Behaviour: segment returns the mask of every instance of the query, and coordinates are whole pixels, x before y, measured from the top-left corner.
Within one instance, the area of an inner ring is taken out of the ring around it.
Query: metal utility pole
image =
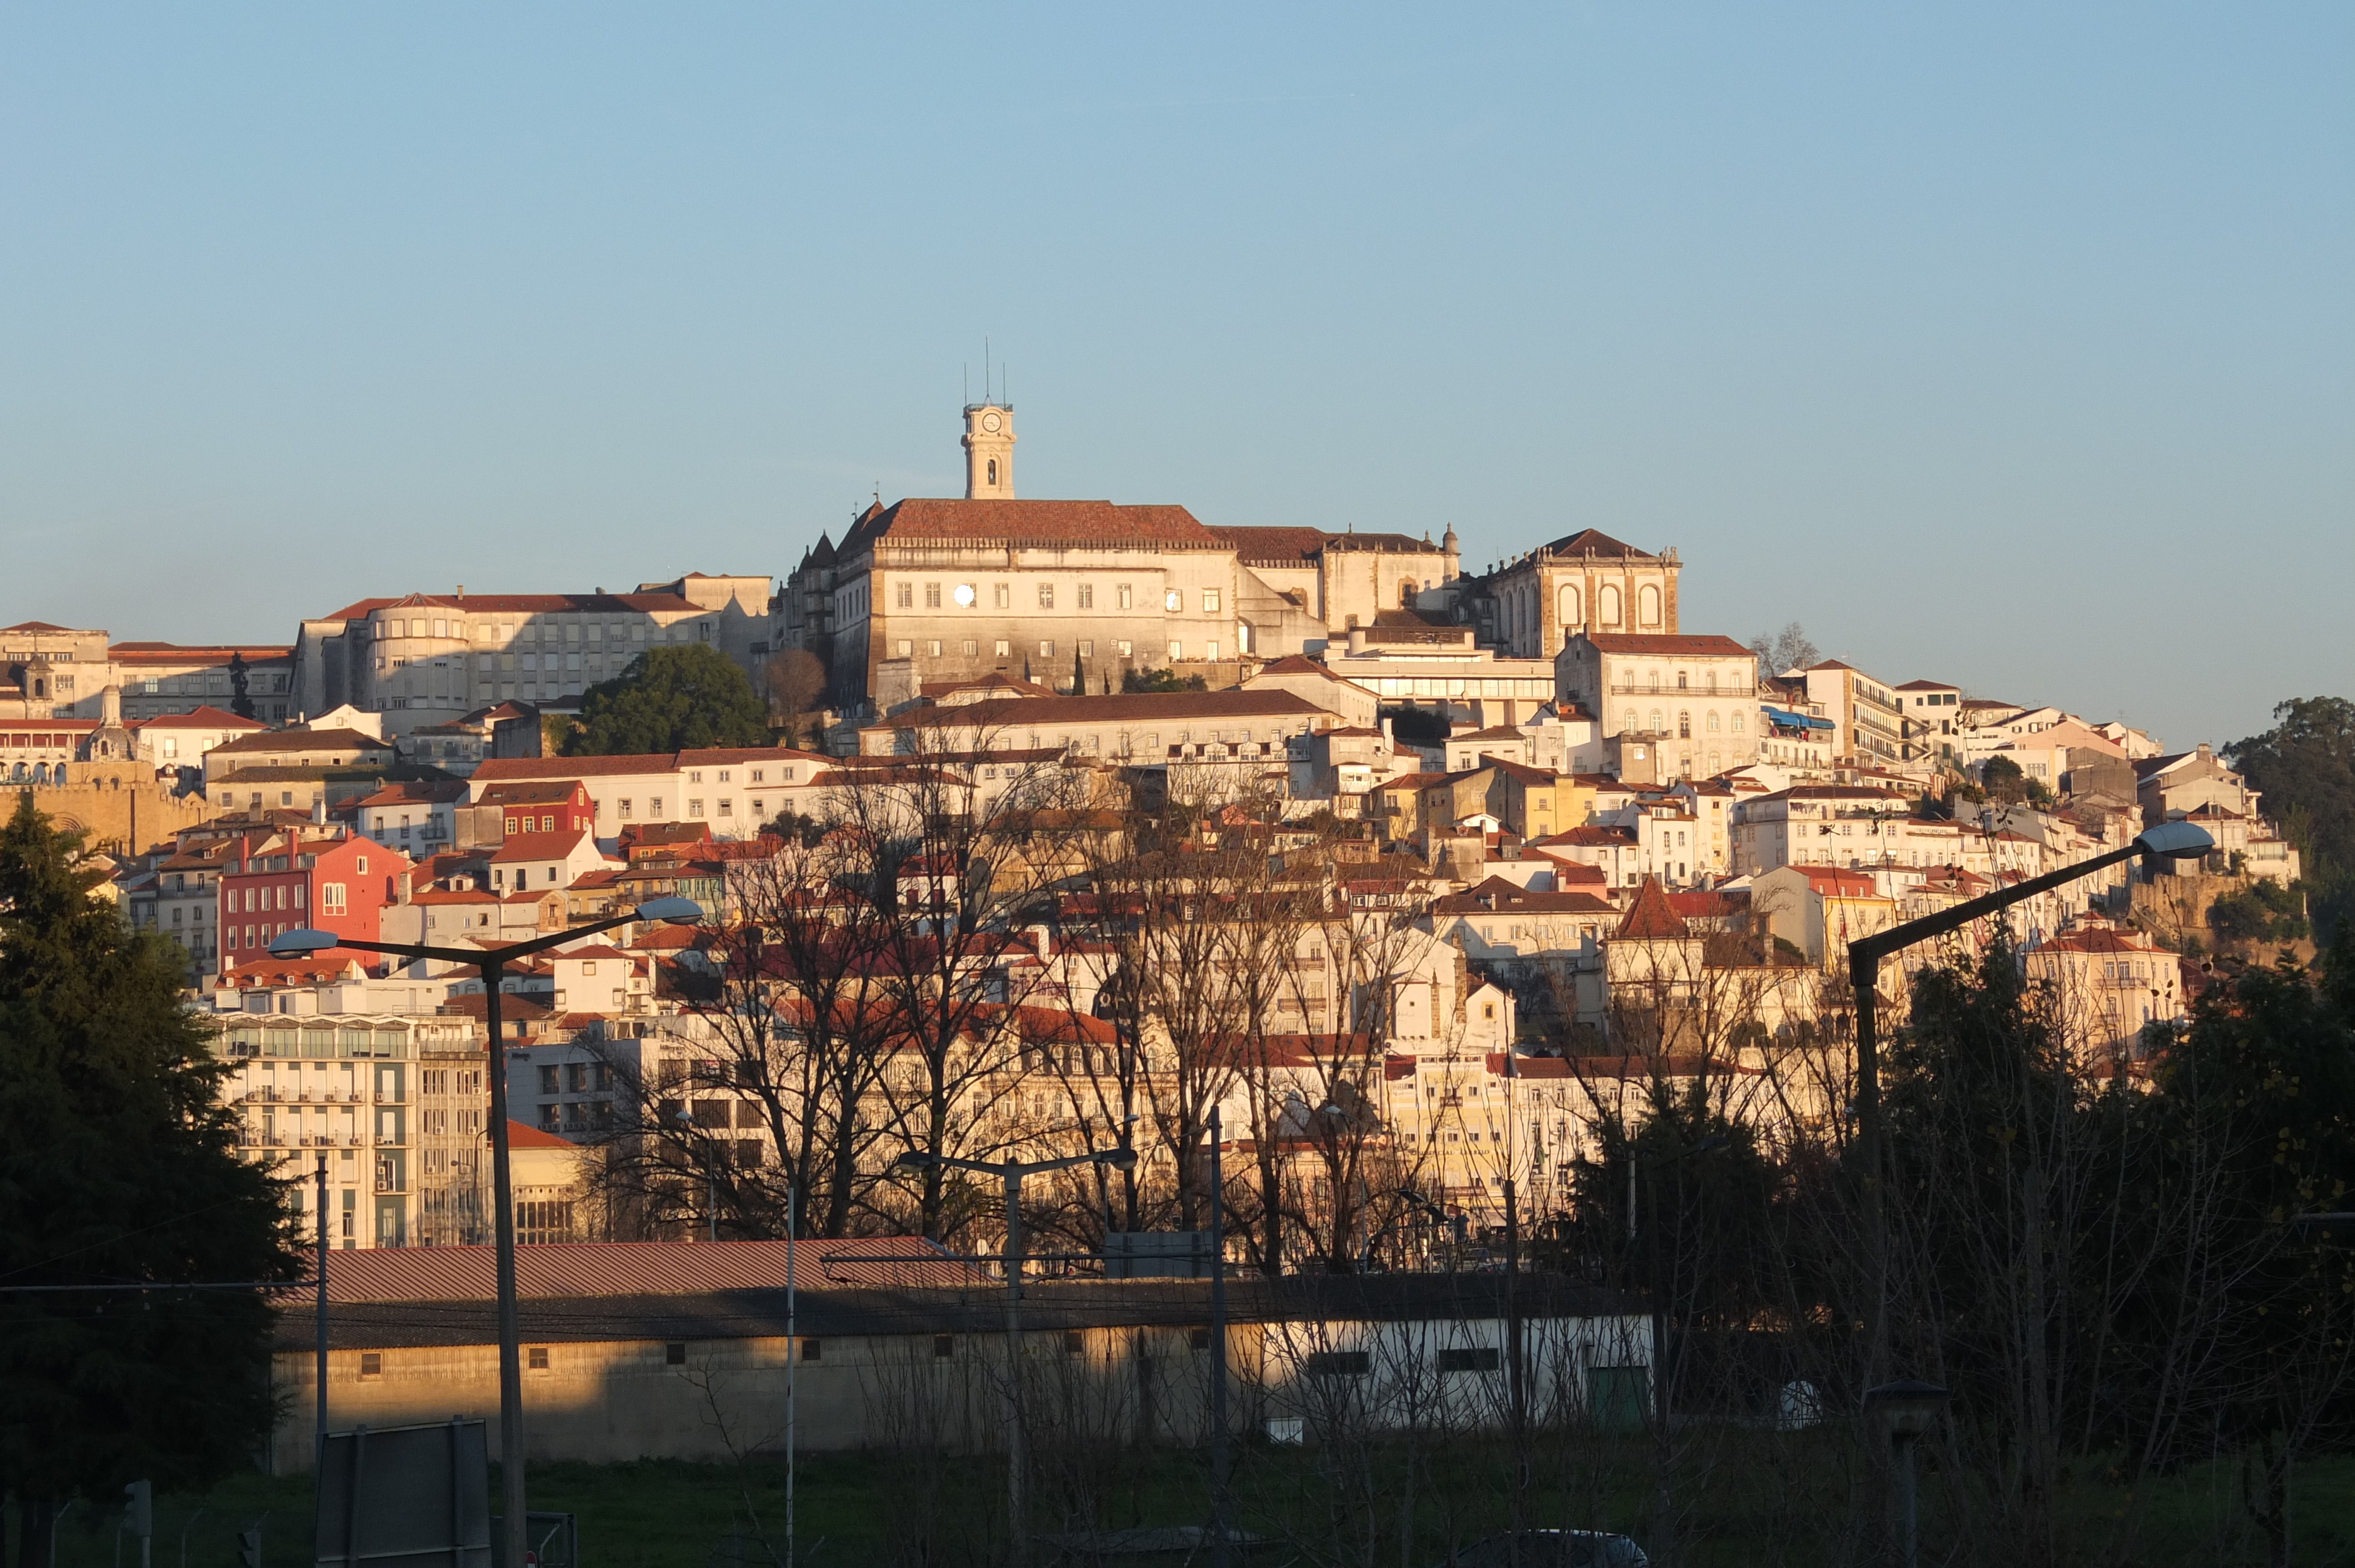
[[[315,1303],[315,1347],[314,1368],[315,1393],[314,1475],[318,1476],[323,1466],[329,1415],[328,1381],[329,1362],[328,1272],[331,1245],[328,1202],[328,1160],[324,1151],[316,1157],[314,1185],[317,1216]]]
[[[1019,1198],[1021,1182],[1026,1177],[1097,1163],[1125,1171],[1134,1168],[1137,1158],[1133,1149],[1122,1148],[1048,1160],[989,1162],[911,1151],[895,1159],[894,1166],[912,1170],[952,1169],[998,1176],[1002,1181],[1007,1226],[1003,1259],[1006,1285],[1004,1317],[1008,1362],[1006,1378],[1006,1424],[1008,1456],[1007,1489],[1012,1563],[1027,1562],[1021,1380],[1020,1277],[1021,1274]]]
[[[800,1353],[797,1337],[796,1267],[798,1182],[789,1179],[787,1209],[788,1247],[786,1257],[787,1358],[785,1386],[785,1568],[794,1568],[796,1372]]]
[[[1209,1339],[1212,1568],[1230,1568],[1228,1393],[1221,1145],[1222,1127],[1220,1108],[1214,1105],[1209,1112],[1208,1126],[1210,1164],[1209,1205],[1210,1330]]]
[[[503,1511],[501,1531],[505,1568],[525,1568],[527,1553],[522,1393],[517,1298],[515,1224],[508,1133],[508,1100],[500,988],[506,965],[589,936],[636,922],[693,924],[704,917],[701,907],[687,898],[667,897],[649,901],[626,913],[490,950],[378,942],[308,927],[282,933],[268,945],[272,957],[300,958],[336,948],[443,962],[477,972],[485,988],[490,1134],[492,1151],[500,1365],[500,1434]],[[325,1268],[323,1256],[321,1273],[322,1329],[321,1428],[324,1455],[324,1313]]]

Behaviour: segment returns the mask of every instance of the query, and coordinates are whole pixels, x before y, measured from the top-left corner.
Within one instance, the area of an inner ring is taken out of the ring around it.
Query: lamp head
[[[1899,1380],[1866,1390],[1863,1397],[1866,1415],[1881,1423],[1892,1436],[1910,1439],[1923,1436],[1952,1399],[1951,1392],[1944,1387],[1914,1380]]]
[[[1133,1171],[1138,1163],[1136,1152],[1132,1147],[1122,1147],[1103,1153],[1098,1156],[1100,1162],[1124,1172]]]
[[[892,1162],[894,1169],[902,1168],[920,1171],[932,1168],[939,1163],[938,1157],[927,1151],[911,1150],[901,1153]]]
[[[693,924],[699,922],[705,916],[702,907],[693,900],[679,896],[666,896],[650,900],[638,906],[634,912],[636,918],[652,923]]]
[[[293,959],[304,958],[314,952],[334,948],[338,940],[334,934],[311,928],[298,928],[283,933],[269,941],[268,950],[273,957]]]
[[[2146,830],[2134,840],[2135,846],[2147,855],[2167,858],[2192,858],[2206,854],[2215,848],[2214,839],[2207,831],[2189,821],[2179,821],[2162,823]]]

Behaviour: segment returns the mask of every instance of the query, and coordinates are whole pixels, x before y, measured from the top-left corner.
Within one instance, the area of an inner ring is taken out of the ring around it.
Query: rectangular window
[[[699,799],[690,799],[687,803],[687,810],[689,818],[699,818],[704,815],[703,801]]]
[[[687,1363],[687,1345],[683,1342],[667,1342],[666,1346],[666,1364],[673,1366],[681,1366]]]
[[[815,1362],[822,1361],[822,1340],[815,1338],[801,1340],[801,1360],[806,1362]]]
[[[995,657],[1005,658],[1010,656],[1010,642],[1007,640],[997,640],[995,643]]]
[[[620,818],[626,819],[631,818],[633,814],[633,800],[627,798],[622,798],[617,800],[617,813]]]
[[[900,640],[897,643],[897,656],[902,658],[913,657],[913,640]]]
[[[1092,658],[1093,654],[1093,646],[1092,640],[1081,640],[1077,645],[1077,652],[1082,658]]]
[[[1173,662],[1182,662],[1182,642],[1173,640],[1168,643],[1168,658]]]
[[[1370,1370],[1370,1352],[1363,1351],[1310,1352],[1305,1359],[1305,1375],[1316,1378],[1369,1376]]]
[[[1053,609],[1055,602],[1054,587],[1052,583],[1043,582],[1038,585],[1038,594],[1039,607],[1042,609]]]
[[[965,640],[963,644],[963,652],[965,657],[971,658],[978,655],[978,642],[975,640]]]
[[[1077,608],[1083,610],[1094,609],[1094,599],[1093,585],[1083,583],[1077,586]]]
[[[543,1372],[549,1370],[550,1361],[549,1347],[538,1346],[527,1348],[527,1368],[531,1371]]]
[[[663,798],[659,797],[650,797],[649,801],[649,818],[658,819],[662,816],[664,808]]]
[[[1210,641],[1205,644],[1205,660],[1211,662],[1218,662],[1220,655],[1220,643],[1215,641]]]
[[[1217,589],[1205,589],[1202,593],[1202,609],[1205,614],[1215,614],[1220,611],[1220,592]]]
[[[1001,609],[1010,608],[1011,585],[1001,581],[994,586],[994,599],[995,607]]]
[[[1051,640],[1042,640],[1038,647],[1040,657],[1054,657],[1056,650],[1056,643]]]
[[[1443,1349],[1438,1351],[1436,1361],[1437,1370],[1442,1372],[1478,1372],[1497,1371],[1500,1367],[1500,1352],[1491,1347]]]
[[[943,645],[939,640],[929,640],[926,646],[927,652],[927,657],[937,658],[941,656]]]
[[[900,609],[910,609],[913,608],[912,583],[902,582],[897,585],[895,602],[895,607]]]
[[[1133,608],[1132,588],[1130,585],[1124,583],[1115,586],[1115,605],[1117,609],[1125,610]]]
[[[1133,657],[1133,643],[1127,640],[1120,640],[1115,642],[1115,646],[1118,656],[1124,660]]]
[[[721,798],[719,802],[719,816],[725,818],[732,815],[732,800],[729,798]]]
[[[360,1358],[359,1375],[363,1378],[374,1378],[381,1376],[383,1368],[383,1357],[381,1351],[362,1351]]]
[[[942,585],[936,581],[925,584],[925,608],[936,609],[942,608]]]
[[[942,1359],[953,1358],[955,1352],[955,1336],[949,1334],[934,1335],[933,1345],[933,1354],[935,1358]]]

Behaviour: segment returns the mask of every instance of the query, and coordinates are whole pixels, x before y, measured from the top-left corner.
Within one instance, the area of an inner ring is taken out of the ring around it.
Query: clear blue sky
[[[1182,503],[1208,522],[1459,532],[1479,563],[1585,525],[1685,555],[1685,627],[1743,636],[1798,618],[1827,649],[1895,681],[1924,676],[2148,725],[2172,744],[2251,733],[2283,695],[2354,693],[2355,8],[2308,5],[1658,5],[1541,7],[460,5],[17,5],[0,10],[0,617],[108,627],[119,637],[288,639],[298,615],[407,589],[606,588],[692,570],[783,572],[869,494],[955,493],[957,407],[988,336],[1010,366],[1025,494]]]

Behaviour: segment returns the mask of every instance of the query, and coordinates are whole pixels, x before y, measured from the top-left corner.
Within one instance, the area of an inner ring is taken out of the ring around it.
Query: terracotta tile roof
[[[510,1118],[507,1123],[510,1149],[578,1149],[577,1144],[556,1134]]]
[[[1371,696],[1376,694],[1370,689],[1334,671],[1327,665],[1301,654],[1285,656],[1263,666],[1252,678],[1273,674],[1306,674],[1317,676],[1341,685],[1350,686]]]
[[[591,834],[585,828],[550,832],[519,833],[507,836],[502,845],[490,857],[494,863],[520,861],[562,860],[568,858]]]
[[[1647,875],[1642,882],[1615,936],[1624,940],[1657,940],[1686,938],[1691,934],[1683,917],[1674,909],[1657,878]]]
[[[600,776],[669,773],[676,770],[676,753],[655,753],[565,758],[496,758],[484,760],[471,777],[475,783],[574,779]]]
[[[1606,900],[1583,891],[1531,891],[1500,876],[1493,875],[1465,892],[1435,899],[1431,906],[1432,913],[1439,915],[1466,915],[1497,913],[1568,914],[1613,914],[1616,909]]]
[[[583,787],[578,779],[513,783],[496,783],[481,792],[474,803],[487,805],[559,803],[570,800]]]
[[[1328,536],[1321,530],[1302,526],[1221,526],[1209,530],[1218,538],[1235,548],[1239,559],[1246,564],[1295,567],[1306,567],[1325,547]]]
[[[1545,550],[1555,555],[1582,555],[1591,553],[1598,556],[1648,558],[1649,554],[1592,528],[1586,528],[1544,546]]]
[[[468,789],[464,780],[394,782],[356,802],[358,807],[382,807],[448,803],[464,800]]]
[[[986,542],[1028,540],[1109,548],[1147,545],[1214,550],[1229,546],[1180,505],[1117,505],[1108,501],[909,498],[862,517],[840,546],[838,555],[847,560],[883,542]]]
[[[0,629],[0,631],[51,632],[62,632],[74,630],[38,620],[28,620]]]
[[[1643,634],[1588,633],[1585,639],[1601,652],[1636,655],[1754,657],[1753,651],[1732,639],[1721,635]]]
[[[242,736],[223,742],[217,751],[235,753],[266,753],[296,752],[307,749],[328,751],[352,750],[391,753],[394,744],[360,731],[349,729],[313,730],[273,730]]]

